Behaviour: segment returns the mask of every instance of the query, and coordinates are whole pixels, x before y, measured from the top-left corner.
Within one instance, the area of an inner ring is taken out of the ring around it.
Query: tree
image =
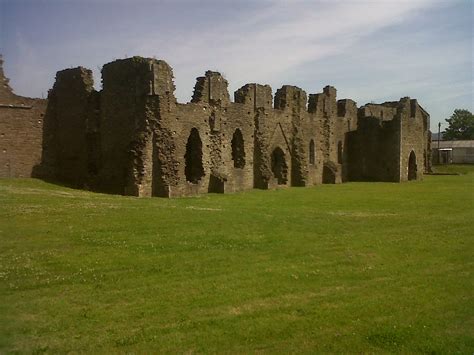
[[[449,125],[449,126],[445,131],[443,135],[443,140],[470,140],[474,139],[474,115],[470,111],[463,109],[456,109],[450,118],[446,119]]]

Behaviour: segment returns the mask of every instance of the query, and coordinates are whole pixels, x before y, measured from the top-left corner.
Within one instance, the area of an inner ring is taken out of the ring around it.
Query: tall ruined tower
[[[163,122],[168,120],[167,114],[176,107],[172,69],[163,61],[134,57],[129,59],[119,60],[105,65],[102,70],[103,80],[103,89],[101,93],[101,102],[100,123],[102,168],[100,175],[100,185],[111,192],[115,192],[141,196],[151,196],[153,189],[159,194],[166,194],[167,186],[158,187],[153,179],[158,170],[162,171],[162,185],[168,185],[173,178],[172,173],[175,164],[168,155],[172,155],[173,144],[169,137],[170,133],[163,132],[160,128],[165,128]],[[160,165],[154,171],[154,162]],[[169,154],[164,155],[163,150],[169,150]]]
[[[59,180],[77,187],[88,185],[97,169],[96,144],[95,140],[91,138],[97,125],[98,95],[93,88],[92,71],[81,67],[59,71],[56,75],[56,80],[48,96],[48,107],[46,113],[44,129],[42,169],[46,177]]]

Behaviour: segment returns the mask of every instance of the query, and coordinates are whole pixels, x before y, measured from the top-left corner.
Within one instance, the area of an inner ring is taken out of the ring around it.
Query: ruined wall
[[[348,166],[350,180],[385,181],[399,182],[409,180],[422,179],[424,171],[429,171],[430,167],[427,161],[428,155],[427,151],[429,134],[429,115],[418,105],[416,101],[409,98],[403,98],[397,102],[387,102],[380,105],[368,104],[359,109],[358,118],[358,129],[349,135],[349,153]],[[409,162],[411,153],[414,157],[414,175],[409,177]]]
[[[46,107],[47,100],[22,97],[14,94],[3,71],[3,61],[0,55],[0,177],[31,177],[34,173],[34,167],[40,163],[41,157],[43,118]]]
[[[191,103],[178,104],[174,95],[173,71],[166,62],[148,58],[134,57],[105,64],[102,71],[103,90],[99,92],[93,91],[91,71],[79,68],[59,72],[50,95],[43,148],[43,166],[61,180],[70,180],[75,175],[77,182],[102,191],[139,196],[183,196],[209,192],[231,192],[257,188],[264,189],[291,186],[301,186],[357,180],[401,181],[408,177],[408,165],[417,171],[415,160],[409,158],[412,150],[416,156],[426,151],[428,145],[422,140],[428,137],[429,116],[416,102],[405,99],[380,105],[369,104],[358,110],[355,102],[349,99],[337,100],[335,87],[326,86],[321,93],[308,95],[298,87],[286,85],[277,90],[274,101],[269,85],[246,84],[234,93],[234,102],[230,101],[227,80],[218,72],[209,71],[197,79]],[[68,127],[74,128],[75,134],[69,135]]]
[[[344,182],[349,180],[349,138],[350,134],[358,129],[357,112],[358,111],[356,103],[350,99],[337,100],[337,115],[338,119],[336,124],[337,130],[336,144],[334,147],[336,150],[337,161],[341,170],[341,180]]]
[[[208,192],[231,192],[254,188],[271,188],[279,186],[304,186],[323,182],[323,164],[334,157],[334,182],[340,182],[342,169],[336,167],[336,152],[326,153],[331,144],[317,144],[313,153],[319,160],[313,159],[313,176],[309,178],[310,141],[320,136],[324,128],[317,114],[308,112],[306,94],[303,90],[287,85],[278,90],[273,108],[271,87],[249,83],[234,93],[235,102],[229,102],[228,83],[219,73],[209,71],[202,77],[198,78],[191,103],[177,105],[172,94],[174,87],[154,91],[145,104],[149,113],[148,122],[154,122],[151,129],[139,129],[143,137],[150,135],[156,138],[144,138],[143,144],[135,150],[141,158],[145,176],[152,176],[143,180],[142,189],[127,192],[143,196],[180,196]],[[343,117],[338,119],[344,123],[333,131],[342,140],[348,128],[347,119],[355,120],[349,108]],[[333,109],[326,114],[327,124],[332,125],[336,112],[335,89],[330,97]],[[166,81],[172,83],[172,73],[170,68],[165,71]],[[151,180],[152,188],[144,188]],[[163,138],[167,142],[165,147],[162,142]]]
[[[424,171],[427,166],[427,149],[429,118],[424,110],[418,104],[416,99],[404,98],[400,100],[401,137],[400,152],[400,181],[404,181],[411,180],[409,170],[409,162],[410,154],[414,154],[416,160],[415,165],[416,173],[413,179],[422,179]]]
[[[175,158],[178,162],[174,185],[170,187],[170,196],[188,195],[207,192],[223,192],[228,191],[231,171],[224,163],[224,154],[223,147],[230,148],[230,140],[227,134],[227,111],[230,103],[227,88],[227,82],[219,73],[207,71],[204,76],[197,79],[191,104],[179,104],[172,108],[167,120],[162,123],[171,130],[175,147]]]
[[[102,71],[103,89],[101,93],[100,131],[101,143],[100,151],[102,162],[99,181],[99,188],[110,192],[141,196],[169,196],[169,186],[176,184],[176,175],[177,163],[175,156],[174,134],[170,126],[172,120],[171,113],[176,107],[172,70],[164,61],[135,57],[115,61],[104,66]]]
[[[315,164],[310,164],[310,175],[313,183],[338,183],[347,180],[347,134],[357,128],[357,110],[356,103],[349,99],[345,99],[336,101],[336,89],[330,86],[326,86],[322,93],[309,95],[308,110],[311,114],[310,121],[316,124],[312,127],[304,126],[304,132],[312,132],[311,139],[314,139],[316,146],[316,155]]]
[[[229,101],[228,83],[219,73],[210,71],[197,79],[192,101],[187,104],[176,104],[173,91],[171,67],[154,74],[163,77],[163,82],[172,83],[150,94],[145,104],[147,115],[146,124],[138,130],[142,143],[133,149],[139,159],[143,177],[132,176],[133,184],[142,186],[126,193],[143,196],[179,196],[210,192],[231,192],[254,188],[271,188],[279,186],[304,186],[323,182],[324,164],[330,165],[334,176],[330,182],[341,182],[343,161],[337,162],[337,152],[333,148],[333,141],[344,141],[345,134],[350,127],[350,121],[355,121],[355,103],[349,101],[341,103],[342,118],[337,116],[335,89],[326,88],[326,113],[321,107],[321,114],[307,111],[307,95],[302,89],[286,85],[276,92],[274,108],[270,86],[247,84],[234,93],[235,102]],[[314,144],[327,126],[334,127],[328,136],[326,144]],[[313,158],[310,164],[311,140],[313,144]],[[156,68],[156,61],[148,60],[153,64]],[[326,126],[321,123],[325,118]]]
[[[243,126],[246,131],[244,138],[246,145],[245,153],[247,164],[245,173],[242,177],[242,181],[235,190],[255,187],[265,189],[267,189],[272,182],[273,175],[271,170],[270,145],[270,138],[267,133],[270,131],[269,126],[273,101],[271,86],[252,83],[244,85],[234,93],[235,107],[241,110],[241,112],[231,128],[232,131]],[[236,174],[239,171],[235,170]]]
[[[102,73],[103,89],[101,93],[101,110],[100,117],[101,149],[102,165],[100,176],[99,187],[109,192],[118,193],[138,194],[138,187],[144,174],[143,159],[141,155],[143,147],[150,138],[144,133],[147,131],[145,109],[146,95],[151,94],[152,90],[151,84],[152,80],[151,70],[148,62],[141,58],[134,57],[128,59],[114,61],[103,66]],[[139,180],[135,186],[130,183],[134,180]]]

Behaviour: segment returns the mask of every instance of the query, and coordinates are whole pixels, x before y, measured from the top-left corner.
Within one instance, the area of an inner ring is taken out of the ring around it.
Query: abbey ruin
[[[430,168],[429,115],[415,99],[403,98],[398,101],[364,105],[358,108],[351,99],[336,100],[336,88],[327,85],[321,93],[308,95],[298,87],[286,85],[276,91],[274,97],[268,85],[248,84],[234,92],[234,102],[230,100],[227,80],[217,72],[208,71],[197,79],[191,103],[178,103],[175,97],[172,67],[162,60],[134,57],[104,64],[102,71],[102,90],[94,90],[92,71],[81,67],[59,71],[46,100],[25,98],[13,94],[0,64],[0,132],[1,138],[0,177],[38,177],[82,188],[125,195],[175,197],[209,192],[226,193],[256,188],[265,189],[287,186],[303,186],[350,181],[376,181],[399,182],[418,179]]]

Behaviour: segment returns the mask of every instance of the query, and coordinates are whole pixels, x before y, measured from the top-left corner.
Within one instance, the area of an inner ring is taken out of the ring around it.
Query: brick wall
[[[32,177],[35,166],[39,164],[41,159],[42,136],[43,122],[47,101],[42,99],[35,99],[23,97],[14,94],[8,83],[3,71],[3,62],[0,56],[0,177]]]

